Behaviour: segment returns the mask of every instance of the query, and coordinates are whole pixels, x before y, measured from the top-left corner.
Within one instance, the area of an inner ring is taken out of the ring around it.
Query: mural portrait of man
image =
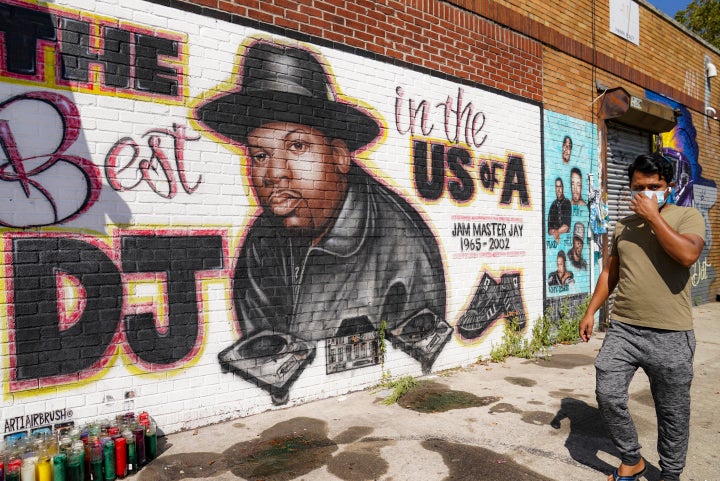
[[[574,283],[574,274],[566,268],[567,259],[564,251],[560,250],[557,255],[557,270],[552,272],[548,277],[548,285],[553,286],[566,286]]]
[[[587,269],[587,262],[583,257],[583,253],[585,234],[585,226],[580,222],[576,222],[573,229],[573,247],[569,250],[567,254],[573,266],[577,269]]]
[[[570,161],[572,152],[573,144],[572,138],[568,134],[563,138],[562,147],[562,159],[565,164],[568,164]]]
[[[572,167],[570,176],[571,184],[571,201],[572,205],[584,206],[588,205],[582,197],[583,183],[581,170],[576,167]]]
[[[558,177],[555,181],[555,187],[556,199],[551,204],[548,215],[548,233],[554,237],[556,241],[560,241],[560,235],[569,232],[572,213],[572,208],[571,201],[564,196],[564,186],[561,178]]]
[[[377,120],[362,108],[340,98],[319,54],[297,47],[258,39],[245,48],[237,89],[224,93],[198,106],[195,115],[200,124],[242,147],[249,163],[249,180],[261,210],[252,221],[238,253],[233,279],[234,303],[243,337],[220,354],[221,366],[267,388],[276,404],[287,402],[289,387],[314,356],[316,342],[342,343],[344,338],[371,339],[385,321],[387,338],[421,363],[428,371],[452,331],[445,321],[446,299],[444,270],[439,248],[427,224],[408,202],[356,162],[356,156],[379,138],[382,130]],[[349,368],[372,363],[365,359]]]

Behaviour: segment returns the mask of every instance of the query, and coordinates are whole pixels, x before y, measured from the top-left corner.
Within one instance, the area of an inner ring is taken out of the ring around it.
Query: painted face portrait
[[[582,177],[574,171],[571,175],[571,183],[572,203],[578,203],[582,201],[581,194],[582,196]]]
[[[562,150],[562,158],[563,162],[567,163],[570,161],[572,150],[572,140],[567,136],[563,139]]]
[[[561,201],[564,197],[564,187],[562,182],[559,178],[555,182],[555,186],[556,198]]]
[[[561,276],[565,273],[566,269],[565,262],[565,258],[562,256],[558,255],[557,260],[557,269],[558,275],[562,275]]]
[[[573,254],[577,257],[581,256],[584,243],[582,239],[575,237],[573,240]]]
[[[347,182],[345,177],[350,168],[350,154],[345,143],[340,139],[331,140],[315,128],[294,123],[272,122],[252,130],[248,136],[247,152],[251,163],[251,175],[252,183],[262,207],[278,217],[286,229],[294,229],[317,236],[327,230],[340,208],[344,199]]]

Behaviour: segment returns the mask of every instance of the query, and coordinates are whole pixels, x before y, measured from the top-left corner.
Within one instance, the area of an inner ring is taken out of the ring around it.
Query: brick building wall
[[[717,121],[705,120],[694,60],[708,49],[673,26],[673,43],[661,35],[636,50],[606,31],[607,5],[596,5],[596,23],[586,16],[590,2],[550,9],[537,3],[415,0],[411,2],[99,0],[1,1],[0,132],[4,155],[0,217],[3,228],[2,351],[4,434],[10,435],[69,420],[79,422],[133,410],[149,410],[164,431],[169,432],[376,385],[384,374],[415,375],[473,363],[500,340],[505,320],[516,317],[527,333],[547,306],[584,300],[601,265],[589,245],[587,193],[572,206],[572,231],[552,237],[546,225],[558,178],[570,198],[573,169],[598,174],[597,81],[642,95],[648,90],[668,96],[691,109],[706,179],[718,179],[717,164],[704,160],[717,153]],[[571,285],[555,286],[549,280],[560,251],[569,253],[579,229],[585,240]],[[688,73],[665,76],[657,62],[669,57],[661,49],[687,57]],[[641,32],[667,21],[641,4]],[[572,137],[572,161],[562,160],[564,137]]]

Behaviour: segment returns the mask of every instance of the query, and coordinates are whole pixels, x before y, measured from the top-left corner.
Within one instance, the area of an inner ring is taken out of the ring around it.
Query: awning
[[[670,131],[676,125],[678,113],[671,107],[658,102],[631,95],[622,86],[607,90],[604,94],[599,114],[601,119],[610,120],[648,132],[656,134]]]

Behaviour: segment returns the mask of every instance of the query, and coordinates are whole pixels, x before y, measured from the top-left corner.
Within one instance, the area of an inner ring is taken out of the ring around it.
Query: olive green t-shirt
[[[619,278],[611,318],[627,324],[669,330],[692,330],[691,278],[690,269],[681,265],[673,259],[663,250],[647,222],[637,215],[632,215],[619,220],[616,226],[611,254],[619,258]],[[662,217],[679,234],[696,234],[705,240],[705,222],[700,212],[696,209],[667,204],[661,210]]]

